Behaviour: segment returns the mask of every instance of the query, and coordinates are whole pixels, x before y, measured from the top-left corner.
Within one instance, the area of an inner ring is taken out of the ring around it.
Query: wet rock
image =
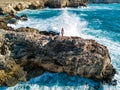
[[[20,16],[20,20],[23,21],[27,21],[28,20],[28,16],[26,14],[22,14],[24,15]]]
[[[17,13],[17,11],[20,11],[26,9],[33,9],[44,8],[44,4],[45,0],[26,0],[24,1],[20,1],[22,2],[17,1],[11,2],[13,1],[10,2],[6,1],[8,2],[5,1],[0,7],[0,13],[3,14],[7,14],[15,16]],[[0,3],[1,3],[1,2],[0,1]]]
[[[40,31],[40,34],[43,35],[47,35],[50,36],[48,35],[56,36],[54,35],[59,35],[59,33],[52,31]]]
[[[44,2],[45,4],[44,0],[40,0],[40,1],[37,0],[33,2],[29,5],[29,9],[37,9],[44,8]]]
[[[19,18],[19,16],[15,16],[7,17],[3,20],[5,20],[7,24],[17,24],[18,20],[25,21],[29,20],[28,19],[28,16],[25,14],[21,15]]]
[[[9,20],[6,22],[9,24],[17,24],[17,19],[15,18],[13,18]]]
[[[117,80],[113,80],[111,83],[111,85],[116,86],[117,84]]]

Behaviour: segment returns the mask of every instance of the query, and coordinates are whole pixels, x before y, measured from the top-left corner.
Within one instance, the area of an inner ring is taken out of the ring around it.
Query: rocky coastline
[[[86,7],[88,3],[120,3],[120,0],[20,0],[22,1],[16,0],[3,0],[5,1],[0,1],[1,5],[0,3],[0,14],[5,14],[14,15],[12,16],[16,15],[17,11],[20,11],[26,9],[42,9],[46,7],[55,8],[70,7],[76,7],[81,6]]]
[[[16,15],[17,11],[20,11],[26,9],[42,9],[46,7],[55,8],[70,7],[71,7],[86,6],[87,2],[87,0],[21,0],[23,1],[15,0],[11,0],[7,1],[0,1],[1,5],[0,3],[0,14],[5,14],[14,15],[12,16]]]
[[[9,4],[7,8],[4,6],[0,7],[0,13],[3,14],[8,14],[8,15],[1,18],[0,19],[0,86],[13,86],[18,83],[27,81],[34,77],[38,76],[42,74],[47,71],[50,72],[55,73],[64,72],[68,74],[69,75],[80,75],[81,77],[85,77],[91,79],[108,83],[111,83],[116,71],[112,65],[111,60],[107,47],[100,44],[93,40],[84,39],[80,37],[68,37],[64,36],[62,39],[59,35],[59,33],[52,32],[40,31],[36,29],[27,27],[26,28],[22,28],[14,29],[12,27],[8,27],[7,24],[10,23],[15,24],[17,19],[18,20],[27,20],[27,16],[25,15],[18,17],[16,15],[17,11],[19,11],[27,8],[29,9],[33,9],[44,8],[45,4],[47,6],[49,5],[47,1],[45,0],[41,1],[37,0],[28,1],[28,3],[24,3],[20,2],[19,3]],[[73,5],[69,4],[65,2],[66,3],[57,6],[57,8],[67,6],[72,6],[73,8]],[[86,2],[82,3],[82,5],[80,1],[80,3],[74,6],[75,7],[79,5],[85,6]],[[56,8],[56,6],[52,6],[50,7]]]

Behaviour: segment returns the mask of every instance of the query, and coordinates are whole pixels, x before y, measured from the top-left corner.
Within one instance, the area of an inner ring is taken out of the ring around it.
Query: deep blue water
[[[118,82],[117,86],[106,85],[102,85],[100,82],[96,82],[88,79],[83,78],[79,76],[68,76],[64,73],[57,73],[53,74],[47,72],[40,76],[36,78],[30,80],[29,82],[17,84],[16,86],[8,88],[2,88],[0,89],[17,90],[120,90],[120,4],[91,4],[87,6],[89,7],[83,8],[69,8],[55,9],[51,9],[47,8],[43,10],[25,10],[18,13],[18,15],[24,14],[28,14],[29,20],[25,22],[23,22],[19,21],[17,25],[9,25],[15,28],[28,26],[39,29],[40,30],[48,30],[46,31],[52,30],[57,32],[61,32],[60,31],[62,27],[65,29],[65,35],[68,36],[78,36],[89,39],[93,39],[107,47],[109,51],[113,66],[117,69],[117,73],[114,78],[118,80],[117,82]]]

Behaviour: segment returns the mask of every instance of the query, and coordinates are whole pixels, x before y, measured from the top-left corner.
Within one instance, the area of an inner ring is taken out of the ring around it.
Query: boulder
[[[35,0],[37,1],[34,1],[29,5],[29,9],[37,9],[44,8],[44,3],[46,3],[42,0]]]
[[[20,16],[20,20],[23,21],[27,21],[28,20],[28,16],[25,14],[24,14]]]
[[[18,3],[14,9],[17,11],[20,11],[25,9],[24,4],[20,3]]]
[[[13,18],[9,20],[6,22],[9,24],[17,24],[17,19],[15,18]]]
[[[11,27],[7,26],[7,25],[9,21],[10,19],[11,21],[9,22],[13,23],[17,23],[15,22],[11,19],[13,17],[9,16],[5,16],[1,18],[0,19],[0,29],[9,30],[15,30]]]
[[[8,14],[14,16],[17,14],[17,13],[12,4],[9,4],[5,7],[3,7],[3,12],[4,14]]]
[[[16,64],[12,57],[10,57],[10,53],[11,53],[8,43],[9,42],[4,41],[5,39],[3,33],[0,32],[0,87],[1,85],[8,86],[12,86],[18,83],[19,82],[26,81],[26,77],[25,79],[26,75],[26,73],[21,66],[20,68],[20,65]]]
[[[53,8],[57,8],[66,7],[69,3],[69,1],[67,0],[48,0],[45,5],[48,7]]]
[[[86,5],[88,1],[89,0],[48,0],[45,4],[45,6],[47,6],[51,8],[55,8],[68,7],[75,7],[82,6],[86,6]]]
[[[11,43],[10,49],[11,53],[11,57],[14,59],[17,64],[24,68],[24,71],[27,72],[27,76],[26,79],[28,80],[33,77],[35,77],[42,74],[42,73],[46,71],[53,72],[65,72],[69,75],[79,75],[83,77],[89,78],[94,80],[105,81],[109,83],[113,80],[112,79],[116,72],[111,63],[111,60],[108,51],[107,47],[100,44],[93,40],[85,39],[78,37],[65,37],[65,36],[61,38],[60,36],[56,35],[49,35],[51,34],[46,35],[40,34],[41,33],[31,28],[22,28],[15,31],[8,31],[4,32],[5,37],[7,40],[7,42]],[[31,74],[29,73],[34,72]],[[14,80],[13,77],[12,80]]]

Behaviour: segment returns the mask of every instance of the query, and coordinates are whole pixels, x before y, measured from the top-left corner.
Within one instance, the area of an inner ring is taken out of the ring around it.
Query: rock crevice
[[[17,11],[20,11],[26,9],[41,9],[47,7],[54,8],[69,7],[75,7],[82,6],[86,6],[87,0],[27,0],[21,1],[13,0],[15,1],[11,0],[9,2],[7,1],[3,1],[5,2],[0,1],[1,5],[0,3],[0,14],[3,14],[16,15]]]

